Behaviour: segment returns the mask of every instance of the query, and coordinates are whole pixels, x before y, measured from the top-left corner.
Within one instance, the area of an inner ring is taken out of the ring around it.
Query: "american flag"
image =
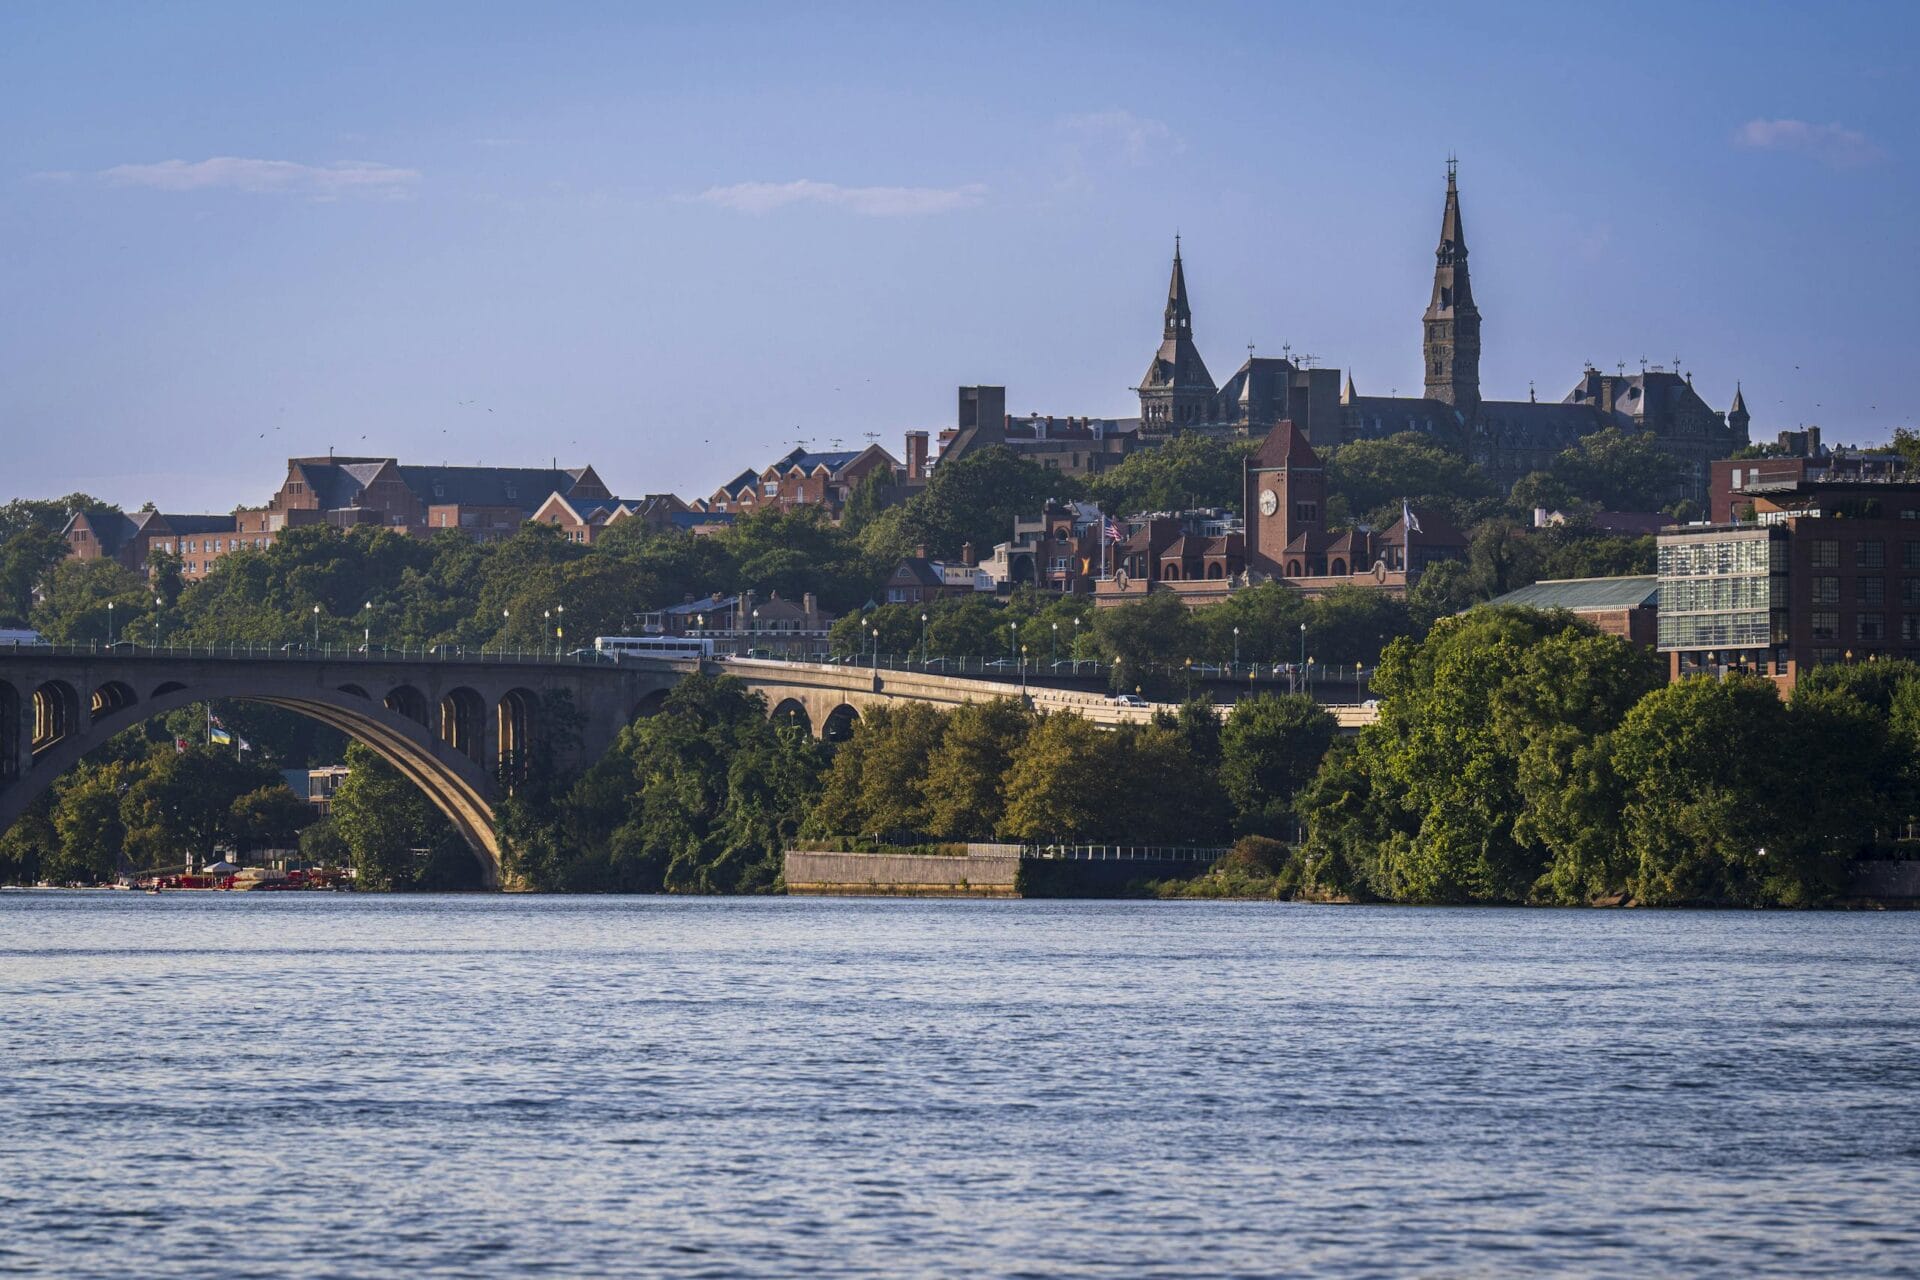
[[[1124,540],[1122,532],[1116,521],[1109,517],[1104,522],[1104,536],[1107,542],[1117,543]]]

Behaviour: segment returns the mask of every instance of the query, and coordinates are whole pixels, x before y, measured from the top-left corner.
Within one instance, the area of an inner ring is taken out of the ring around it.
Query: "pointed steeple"
[[[1440,238],[1440,251],[1445,262],[1445,256],[1451,249],[1463,264],[1467,253],[1457,190],[1457,160],[1449,158],[1447,165],[1447,187]]]
[[[1340,402],[1344,405],[1353,404],[1356,394],[1352,372],[1349,368],[1346,374]]]
[[[1741,386],[1737,381],[1735,396],[1726,416],[1727,424],[1738,446],[1746,444],[1749,438],[1750,415],[1746,406]]]
[[[1163,338],[1191,337],[1191,313],[1185,281],[1180,245],[1180,236],[1176,233],[1176,245],[1164,317]]]
[[[1162,434],[1212,422],[1216,413],[1216,387],[1192,339],[1192,319],[1178,234],[1164,313],[1163,340],[1139,387],[1142,429],[1149,434]]]
[[[1423,317],[1426,397],[1449,404],[1471,419],[1478,411],[1479,401],[1480,316],[1473,301],[1456,176],[1457,161],[1450,157],[1447,166],[1447,186],[1430,304]]]

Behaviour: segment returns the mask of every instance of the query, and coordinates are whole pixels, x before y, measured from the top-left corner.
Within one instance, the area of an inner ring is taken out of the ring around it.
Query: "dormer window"
[[[433,495],[437,500],[445,497],[444,485],[436,483],[433,488]]]
[[[517,500],[518,493],[516,486],[508,485],[505,490],[505,495],[508,500]]]

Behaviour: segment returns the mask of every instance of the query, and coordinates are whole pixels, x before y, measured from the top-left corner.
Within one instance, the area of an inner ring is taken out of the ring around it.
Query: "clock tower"
[[[1249,570],[1275,578],[1301,576],[1309,556],[1297,553],[1303,570],[1290,573],[1286,549],[1300,535],[1319,535],[1324,529],[1326,473],[1303,433],[1289,420],[1277,423],[1245,463],[1244,482],[1247,557]]]

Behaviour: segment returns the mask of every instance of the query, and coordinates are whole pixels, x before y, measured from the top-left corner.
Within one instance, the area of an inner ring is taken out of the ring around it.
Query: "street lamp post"
[[[551,609],[543,610],[543,622],[541,634],[541,646],[542,654],[544,655],[545,640],[550,629],[551,625],[552,612]]]
[[[557,620],[555,628],[556,648],[556,657],[564,656],[564,605],[558,605],[555,610]]]
[[[1236,625],[1233,629],[1233,642],[1234,646],[1233,659],[1233,673],[1237,673],[1237,669],[1240,656],[1240,628]]]
[[[756,605],[750,612],[749,639],[749,657],[754,656],[754,650],[757,646],[757,622],[759,615],[759,610]]]
[[[1050,669],[1057,674],[1058,659],[1057,651],[1059,628],[1057,621],[1051,624]]]
[[[372,604],[369,600],[363,604],[363,650],[371,657],[370,628]]]
[[[510,609],[503,607],[502,616],[503,620],[501,638],[500,652],[504,654],[506,650],[506,633],[510,625]]]
[[[1364,664],[1357,660],[1355,664],[1356,678],[1356,700],[1363,700],[1364,692]]]
[[[1078,676],[1078,637],[1081,620],[1080,616],[1075,615],[1072,621],[1074,632],[1072,647],[1074,670],[1074,674]]]
[[[1015,656],[1017,642],[1018,624],[1009,622],[1009,655],[1010,659]]]
[[[107,605],[108,613],[108,646],[111,647],[114,641],[114,616],[115,602],[109,601]]]
[[[1026,698],[1027,690],[1027,645],[1020,645],[1020,670],[1022,698]]]
[[[153,619],[154,635],[154,642],[156,650],[161,646],[162,632],[162,610],[164,606],[163,597],[156,595],[154,599],[155,611]]]
[[[314,604],[311,610],[313,619],[314,635],[313,647],[317,652],[320,646],[320,618],[321,608],[320,604]]]
[[[1296,671],[1293,692],[1299,692],[1299,677],[1304,674],[1307,659],[1306,655],[1307,623],[1303,621],[1299,624],[1300,642],[1300,659]]]
[[[872,668],[877,671],[878,644],[880,636],[880,630],[876,627],[872,631],[873,648],[871,662],[872,660]]]
[[[920,615],[921,632],[922,664],[924,670],[928,663],[927,632],[929,616],[924,610]]]

